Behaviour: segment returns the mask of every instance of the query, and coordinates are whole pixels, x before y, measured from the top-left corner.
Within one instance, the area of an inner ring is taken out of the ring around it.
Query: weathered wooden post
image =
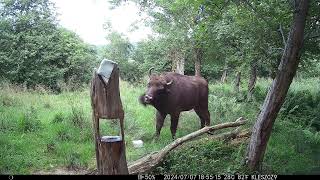
[[[125,149],[124,128],[124,113],[120,96],[119,83],[119,70],[118,66],[115,62],[108,60],[104,59],[101,63],[98,70],[94,69],[93,77],[91,83],[91,103],[93,110],[93,126],[95,141],[97,167],[99,174],[109,175],[122,174],[128,174],[128,169],[126,159]],[[100,119],[116,119],[120,120],[120,136],[105,136],[101,137],[100,134],[99,123]]]

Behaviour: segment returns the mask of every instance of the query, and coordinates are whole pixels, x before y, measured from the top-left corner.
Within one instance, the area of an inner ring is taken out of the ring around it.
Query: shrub
[[[80,158],[81,158],[80,154],[76,152],[72,152],[71,154],[68,154],[67,159],[67,167],[70,171],[71,170],[77,169],[81,167],[81,162]]]
[[[18,123],[19,130],[23,132],[31,132],[39,130],[41,127],[41,121],[38,119],[36,110],[35,110],[33,106],[31,106],[27,111],[23,113],[21,117],[19,118]]]
[[[71,121],[73,125],[74,126],[82,129],[82,128],[86,127],[85,114],[83,110],[75,107],[76,106],[72,106],[71,109],[71,116],[70,114],[69,118]]]
[[[52,123],[59,123],[63,122],[65,118],[63,114],[64,113],[58,112],[60,113],[55,114],[54,118],[52,119]]]

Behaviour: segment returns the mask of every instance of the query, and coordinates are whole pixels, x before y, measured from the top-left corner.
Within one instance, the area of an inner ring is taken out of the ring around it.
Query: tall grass
[[[95,158],[89,89],[79,89],[75,91],[66,91],[59,94],[55,94],[40,87],[34,90],[28,90],[8,84],[1,84],[0,92],[0,173],[29,174],[39,170],[47,170],[59,167],[67,167],[72,170],[80,168],[91,169],[95,167]],[[320,92],[320,82],[317,78],[301,81],[294,81],[290,89],[286,101],[277,119],[266,153],[264,171],[267,172],[291,174],[296,173],[311,173],[320,168],[319,147],[320,141],[319,134],[320,116],[319,112]],[[206,139],[188,144],[173,152],[154,173],[216,173],[228,172],[232,173],[245,171],[241,165],[246,147],[246,143],[235,145],[212,141]],[[145,107],[139,104],[138,98],[145,90],[144,85],[133,85],[120,80],[120,92],[125,114],[125,134],[127,159],[129,163],[145,155],[162,148],[172,141],[170,130],[170,115],[166,118],[159,140],[155,143],[152,138],[155,132],[155,109],[149,106]],[[228,121],[233,121],[241,116],[249,120],[247,128],[252,126],[259,111],[270,84],[270,80],[259,79],[254,94],[253,101],[246,102],[246,86],[242,85],[239,94],[234,93],[232,84],[209,84],[209,109],[211,116],[211,124],[216,124]],[[200,128],[200,121],[194,112],[182,112],[179,122],[177,133],[178,138]],[[115,120],[101,120],[101,135],[114,135],[119,133],[119,122]],[[140,138],[144,143],[143,148],[134,148],[132,141]]]

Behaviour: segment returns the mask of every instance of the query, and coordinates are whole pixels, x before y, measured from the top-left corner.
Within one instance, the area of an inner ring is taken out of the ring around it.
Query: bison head
[[[149,79],[147,87],[146,93],[141,96],[140,95],[139,101],[144,105],[149,104],[154,105],[155,103],[163,98],[163,96],[167,95],[170,91],[170,86],[173,82],[173,80],[169,81],[167,81],[165,77],[161,75],[157,75],[151,74],[152,67],[149,71]]]

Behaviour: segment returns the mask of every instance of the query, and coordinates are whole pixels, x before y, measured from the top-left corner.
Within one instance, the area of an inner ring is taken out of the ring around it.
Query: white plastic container
[[[143,147],[143,141],[141,140],[133,140],[132,142],[134,147],[136,148],[140,148]]]

